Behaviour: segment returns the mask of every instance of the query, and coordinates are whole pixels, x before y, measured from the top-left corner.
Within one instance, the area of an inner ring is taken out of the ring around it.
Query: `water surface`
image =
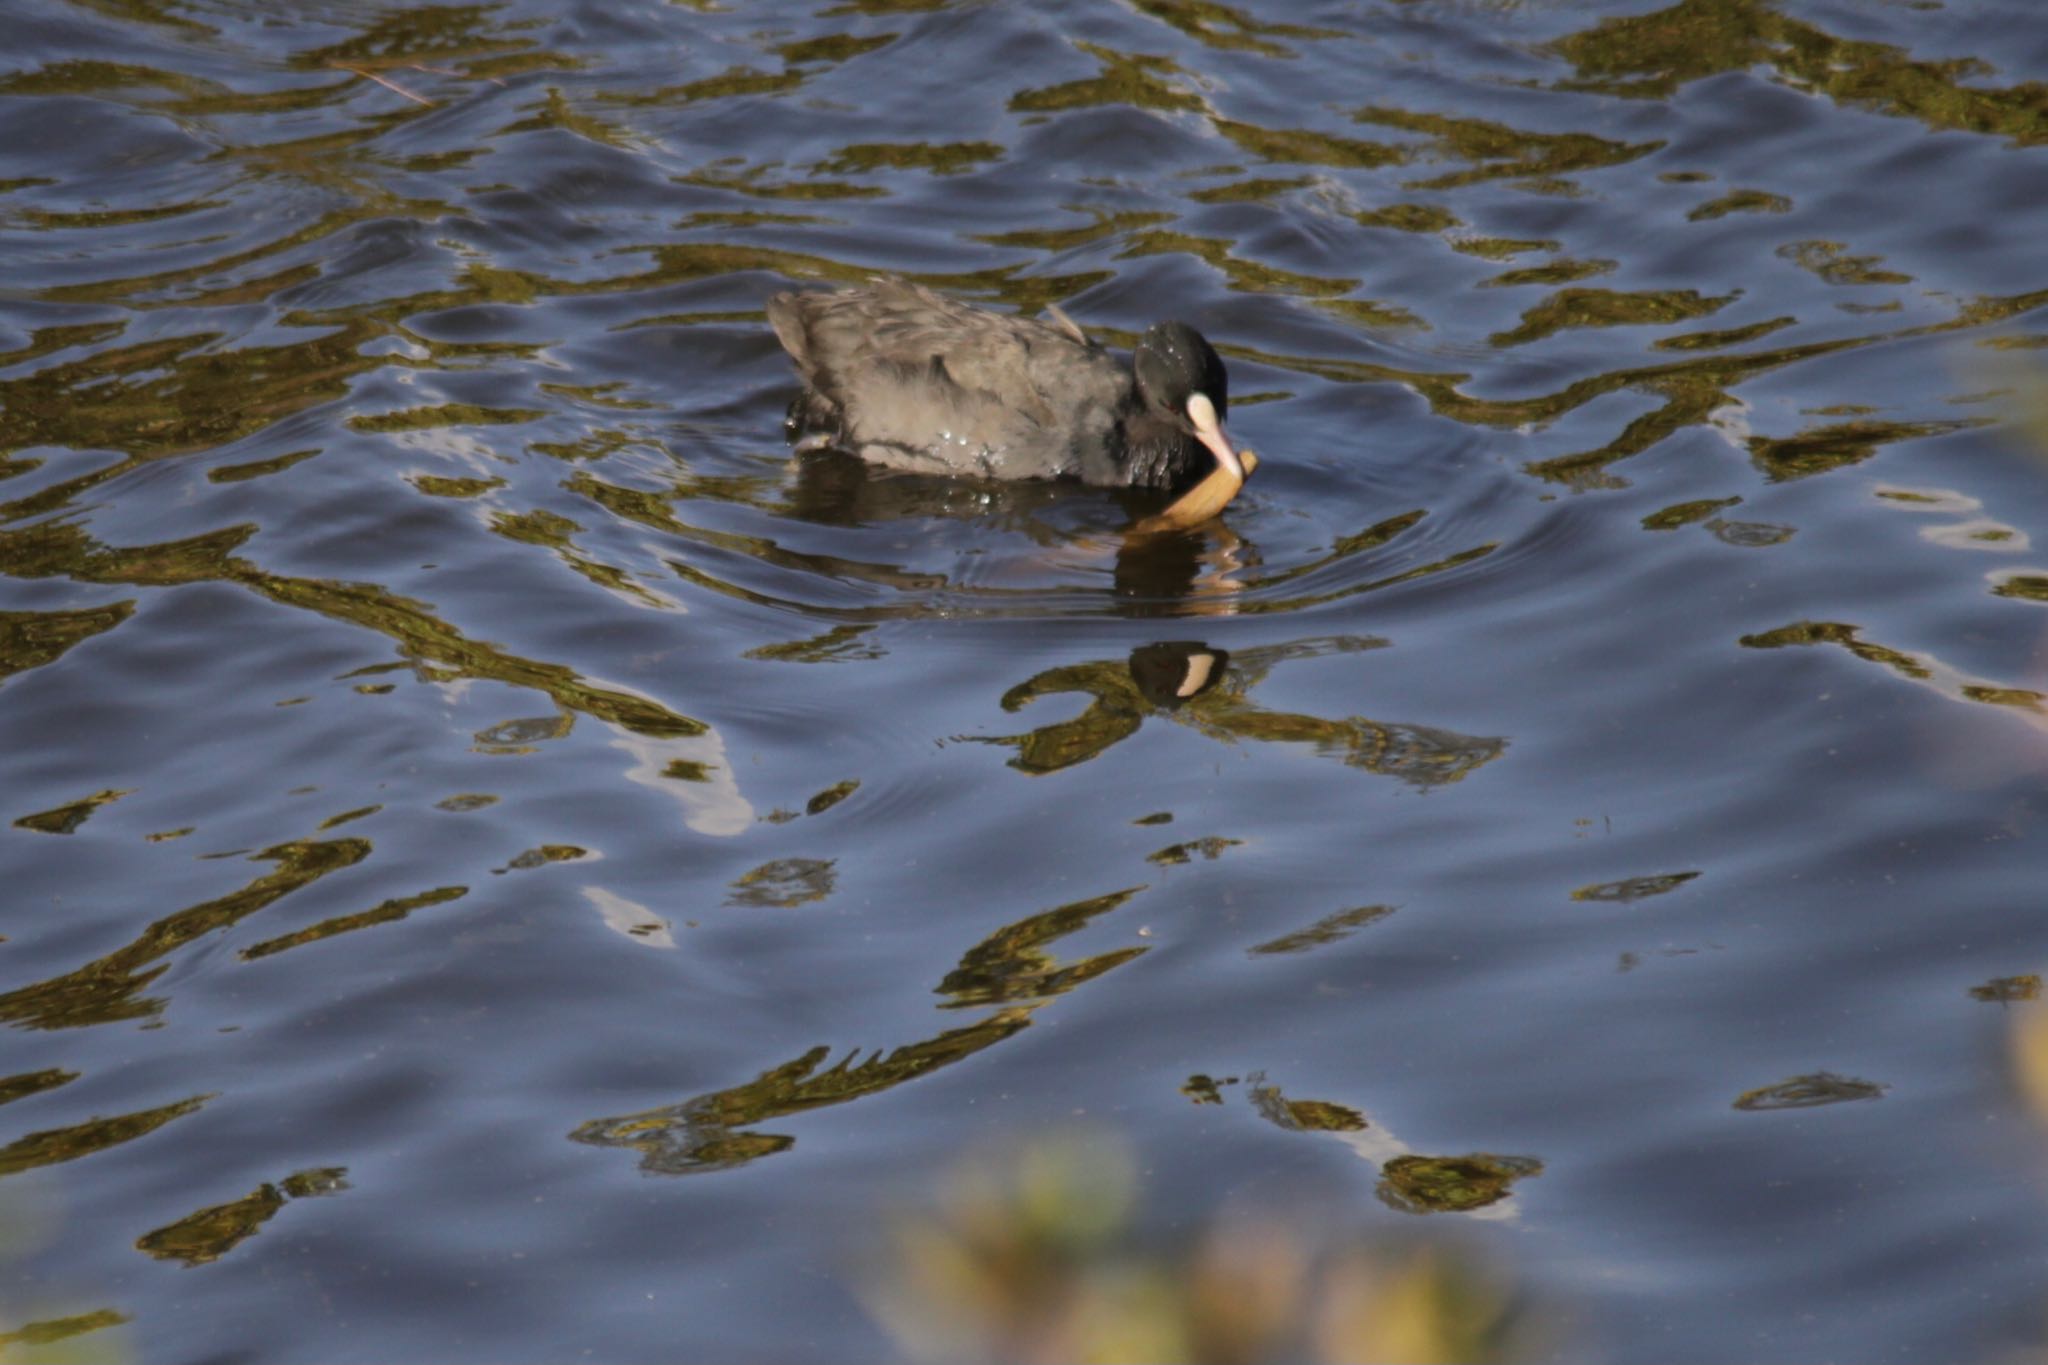
[[[2039,989],[2048,749],[2048,469],[2029,430],[2048,291],[2038,207],[2048,129],[2048,29],[2021,0],[1932,3],[1106,3],[246,4],[238,0],[29,0],[0,58],[0,1034],[0,1193],[41,1229],[11,1264],[4,1325],[164,1360],[886,1359],[850,1283],[877,1214],[965,1150],[1081,1117],[1127,1135],[1166,1225],[1222,1204],[1312,1201],[1361,1237],[1399,1239],[1452,1224],[1568,1319],[1571,1359],[1976,1359],[2041,1338],[2040,1146],[2006,1081],[2007,1006]],[[1130,506],[1099,490],[873,477],[842,457],[792,461],[780,433],[793,381],[761,314],[768,293],[886,272],[1025,313],[1055,303],[1111,345],[1167,315],[1200,325],[1229,359],[1235,431],[1267,461],[1239,504],[1195,533],[1128,541]],[[1403,1194],[1401,1159],[1482,1157],[1499,1182],[1477,1205]]]

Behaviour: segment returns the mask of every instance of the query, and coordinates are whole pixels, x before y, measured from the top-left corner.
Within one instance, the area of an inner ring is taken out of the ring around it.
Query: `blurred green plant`
[[[944,1178],[934,1206],[896,1217],[879,1268],[864,1271],[860,1288],[871,1310],[910,1359],[964,1365],[973,1362],[1183,1362],[1248,1365],[1258,1362],[1485,1362],[1531,1358],[1534,1327],[1501,1277],[1434,1239],[1329,1237],[1318,1218],[1220,1214],[1180,1247],[1149,1246],[1138,1230],[1140,1172],[1129,1147],[1101,1136],[1065,1132],[967,1159]]]
[[[131,1320],[128,1314],[107,1306],[80,1312],[75,1301],[59,1307],[61,1301],[31,1306],[14,1292],[0,1292],[0,1365],[125,1365],[136,1357],[128,1334],[118,1329]],[[46,1204],[47,1187],[12,1185],[0,1198],[0,1267],[25,1258],[52,1234],[58,1211]],[[0,1103],[12,1097],[0,1090]]]

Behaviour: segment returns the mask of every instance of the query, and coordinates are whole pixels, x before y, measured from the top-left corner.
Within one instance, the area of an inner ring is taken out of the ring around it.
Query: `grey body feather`
[[[977,309],[898,278],[854,289],[776,294],[766,304],[770,322],[806,385],[791,411],[793,431],[808,443],[837,446],[871,463],[910,471],[1007,479],[1071,477],[1102,485],[1167,487],[1181,480],[1194,460],[1186,442],[1148,413],[1135,388],[1131,367],[1095,344],[1057,309],[1050,323]]]

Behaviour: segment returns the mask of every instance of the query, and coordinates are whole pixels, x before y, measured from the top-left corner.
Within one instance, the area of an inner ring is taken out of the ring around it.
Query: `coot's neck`
[[[1124,419],[1122,426],[1124,445],[1121,461],[1128,486],[1146,488],[1176,488],[1185,481],[1197,462],[1195,456],[1201,448],[1195,439],[1159,413],[1142,405]]]

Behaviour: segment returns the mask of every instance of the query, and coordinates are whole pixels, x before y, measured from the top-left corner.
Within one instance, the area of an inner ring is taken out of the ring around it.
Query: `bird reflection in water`
[[[1131,653],[1129,664],[1132,680],[1146,700],[1156,707],[1172,710],[1209,690],[1222,678],[1229,655],[1199,642],[1167,641],[1140,646]]]
[[[1079,693],[1092,699],[1082,714],[1017,735],[962,737],[970,741],[1015,747],[1010,766],[1034,775],[1053,772],[1092,759],[1137,732],[1148,717],[1163,715],[1218,740],[1304,743],[1343,762],[1427,788],[1458,781],[1505,752],[1507,738],[1467,735],[1433,727],[1350,716],[1340,719],[1266,710],[1248,696],[1273,668],[1285,662],[1385,647],[1386,639],[1333,635],[1227,653],[1199,642],[1167,641],[1140,646],[1126,659],[1098,660],[1050,668],[1008,690],[1000,702],[1006,711],[1016,712],[1048,694]]]

